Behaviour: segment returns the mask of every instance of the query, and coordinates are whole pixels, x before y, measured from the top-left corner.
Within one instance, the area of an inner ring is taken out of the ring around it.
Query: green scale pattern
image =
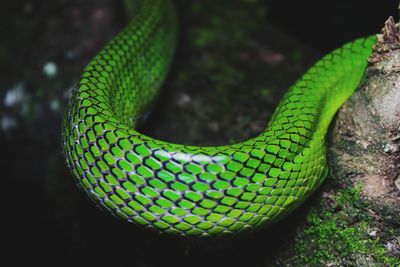
[[[113,214],[128,221],[167,233],[200,236],[218,235],[237,232],[276,222],[304,201],[323,181],[327,174],[325,135],[335,112],[352,93],[359,84],[376,37],[361,39],[345,45],[322,58],[297,82],[290,88],[279,104],[266,129],[258,136],[244,142],[228,146],[206,147],[188,146],[160,141],[134,131],[136,121],[157,93],[165,77],[174,53],[176,34],[176,17],[170,1],[147,0],[136,2],[131,23],[109,43],[87,66],[78,85],[72,93],[64,121],[63,132],[64,153],[67,163],[80,187],[101,207]]]

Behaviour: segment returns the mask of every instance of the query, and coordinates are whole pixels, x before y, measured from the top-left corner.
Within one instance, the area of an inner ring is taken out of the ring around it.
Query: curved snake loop
[[[332,118],[338,109],[357,87],[365,69],[368,57],[375,42],[375,37],[360,39],[345,45],[325,56],[304,74],[285,94],[264,131],[258,136],[243,142],[227,146],[203,147],[174,144],[151,138],[136,131],[135,125],[140,115],[148,106],[162,84],[174,53],[177,28],[176,17],[170,1],[162,0],[138,0],[130,24],[96,55],[84,70],[81,80],[72,93],[64,121],[63,132],[64,151],[67,162],[80,187],[99,205],[118,217],[162,232],[187,235],[217,235],[236,232],[276,222],[304,201],[325,179],[327,171],[325,136]]]

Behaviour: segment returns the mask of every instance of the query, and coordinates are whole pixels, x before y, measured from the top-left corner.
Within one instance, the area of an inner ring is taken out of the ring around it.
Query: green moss
[[[216,34],[214,33],[216,32],[209,31],[205,29],[201,29],[197,31],[197,35],[194,39],[193,37],[193,44],[194,42],[195,46],[200,47],[206,46],[207,44],[211,43],[213,39],[215,39]]]
[[[400,266],[400,259],[388,255],[388,252],[378,234],[376,236],[370,234],[376,227],[376,222],[367,210],[367,203],[360,198],[360,189],[356,188],[339,190],[335,195],[330,197],[331,203],[325,203],[325,207],[318,209],[312,209],[307,218],[307,225],[306,229],[300,231],[296,237],[292,247],[286,253],[291,257],[286,257],[287,263],[296,266]]]

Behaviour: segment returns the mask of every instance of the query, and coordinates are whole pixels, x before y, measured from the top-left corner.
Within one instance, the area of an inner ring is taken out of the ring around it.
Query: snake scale
[[[273,223],[285,216],[314,192],[327,176],[326,144],[325,138],[330,123],[337,110],[358,86],[367,64],[367,59],[375,42],[375,37],[362,38],[341,47],[326,55],[304,74],[285,94],[264,131],[260,135],[243,142],[231,145],[210,147],[190,146],[170,143],[154,139],[135,131],[135,124],[156,95],[164,80],[174,53],[177,31],[177,21],[174,9],[170,1],[162,0],[141,0],[134,3],[131,22],[92,59],[85,69],[79,82],[71,94],[63,125],[63,143],[66,160],[80,188],[84,190],[96,204],[113,214],[128,221],[166,233],[196,236],[212,236],[238,232]]]

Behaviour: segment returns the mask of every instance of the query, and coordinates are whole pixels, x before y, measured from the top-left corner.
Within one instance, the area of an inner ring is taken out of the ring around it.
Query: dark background
[[[60,128],[63,108],[66,100],[64,96],[56,113],[47,108],[39,108],[40,112],[35,117],[29,108],[22,117],[19,110],[1,104],[2,120],[15,115],[18,125],[7,130],[2,123],[1,129],[2,167],[1,175],[3,188],[2,219],[6,225],[2,229],[6,238],[2,238],[5,254],[15,266],[24,263],[57,266],[97,266],[116,265],[125,266],[196,265],[265,266],[276,251],[285,247],[292,237],[296,227],[303,222],[307,206],[296,212],[269,232],[264,230],[234,238],[195,240],[154,234],[117,220],[95,208],[75,186],[71,175],[64,165],[61,153]],[[89,2],[71,1],[39,1],[19,0],[5,2],[0,10],[1,37],[0,42],[1,98],[5,100],[8,88],[25,79],[24,84],[34,84],[39,93],[31,94],[29,104],[40,107],[42,103],[51,101],[61,95],[60,91],[52,92],[52,87],[57,88],[78,77],[82,67],[93,55],[96,50],[125,23],[122,3],[102,0],[102,6],[112,8],[111,14],[100,18],[100,30],[93,26],[98,32],[105,31],[105,37],[93,36],[84,27],[85,23],[74,28],[69,26],[73,21],[68,20],[66,10],[84,6],[82,17],[91,16]],[[255,2],[259,5],[269,7],[264,19],[259,20],[290,36],[286,40],[294,40],[312,54],[311,61],[347,41],[378,32],[389,15],[397,16],[397,1],[367,1],[347,0],[325,1],[316,0],[300,1],[203,1],[211,9],[228,9],[232,6],[240,7],[244,2]],[[45,56],[61,46],[73,43],[76,36],[83,39],[98,40],[98,44],[80,53],[80,60],[71,71],[65,66],[59,81],[45,81],[39,67],[46,61]],[[194,1],[176,1],[180,13],[182,40],[196,22],[185,14]],[[157,116],[161,116],[160,111],[155,110],[145,131],[157,135]],[[166,130],[168,139],[180,138],[174,136]],[[270,39],[262,41],[274,43],[273,35],[269,35]],[[35,36],[46,38],[45,45]],[[228,142],[229,135],[220,141]],[[179,53],[182,58],[188,52]],[[257,34],[262,35],[262,26]]]
[[[270,20],[280,28],[289,33],[308,45],[320,51],[327,52],[347,42],[356,38],[373,34],[379,31],[383,27],[382,22],[386,20],[389,15],[394,17],[397,22],[398,16],[398,8],[399,1],[391,0],[384,1],[372,0],[360,2],[356,0],[320,1],[315,0],[297,1],[277,1],[272,1],[272,11],[270,15]]]

